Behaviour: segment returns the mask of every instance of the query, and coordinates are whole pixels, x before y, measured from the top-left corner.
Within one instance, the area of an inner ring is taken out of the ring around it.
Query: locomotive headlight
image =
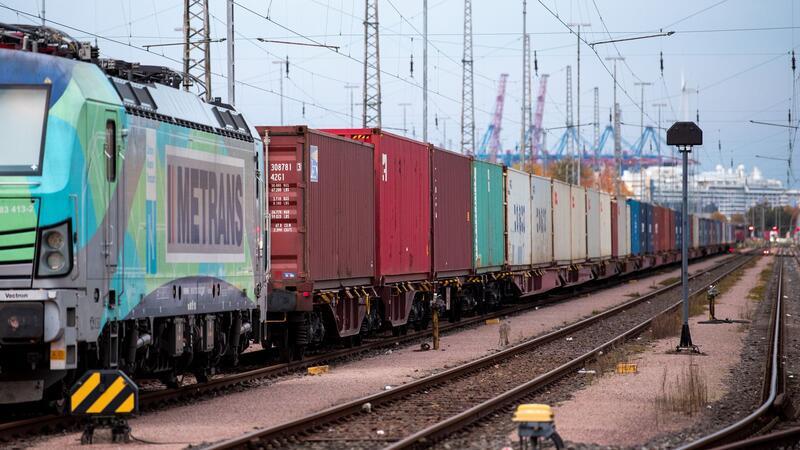
[[[72,230],[70,221],[66,221],[57,225],[49,227],[43,228],[39,231],[37,258],[37,271],[36,275],[40,278],[64,276],[70,273],[72,269]]]
[[[64,255],[60,252],[52,252],[47,255],[46,262],[48,267],[51,271],[56,272],[60,271],[64,266],[66,262]]]
[[[54,230],[47,233],[45,239],[47,244],[50,248],[54,250],[58,250],[62,247],[64,240],[63,235],[58,231]]]

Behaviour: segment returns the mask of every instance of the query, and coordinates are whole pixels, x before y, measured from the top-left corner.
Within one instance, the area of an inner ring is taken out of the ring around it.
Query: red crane
[[[501,150],[500,136],[506,87],[506,82],[509,74],[500,74],[500,79],[498,85],[498,93],[496,99],[496,104],[493,119],[482,139],[479,149],[478,154],[486,155],[487,145],[489,152],[488,159],[493,162],[497,162],[497,156]]]

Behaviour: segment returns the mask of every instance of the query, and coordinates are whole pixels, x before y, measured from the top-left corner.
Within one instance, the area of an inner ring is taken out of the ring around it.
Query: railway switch
[[[521,450],[534,449],[540,448],[540,440],[550,440],[557,449],[563,448],[563,441],[556,431],[554,420],[554,415],[550,406],[543,404],[522,404],[517,407],[512,420],[519,423],[518,432]]]
[[[104,426],[111,428],[113,442],[128,442],[130,438],[130,428],[127,422],[127,417],[138,411],[139,402],[138,387],[125,373],[119,370],[88,370],[73,387],[70,393],[70,414],[87,416],[87,422],[81,440],[81,444],[92,444],[95,427]]]

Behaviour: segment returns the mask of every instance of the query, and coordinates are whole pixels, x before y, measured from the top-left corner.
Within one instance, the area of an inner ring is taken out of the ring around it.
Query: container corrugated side
[[[505,261],[505,242],[504,187],[503,166],[482,161],[472,160],[473,224],[473,267],[476,272],[486,272],[500,269]]]
[[[625,211],[620,213],[620,221],[624,221],[624,226],[619,227],[623,234],[620,240],[620,255],[626,257],[631,254],[631,229],[630,225],[631,221],[631,207],[625,200],[621,204],[625,206]]]
[[[616,257],[620,258],[624,258],[630,255],[630,207],[627,202],[627,199],[623,196],[619,196],[614,199],[617,206],[617,237],[618,245]]]
[[[633,199],[626,200],[630,210],[630,222],[629,226],[630,232],[630,253],[633,255],[638,256],[642,254],[643,250],[641,237],[643,233],[644,223],[642,220],[642,212],[641,203]]]
[[[603,259],[607,259],[612,256],[611,241],[612,226],[611,225],[611,216],[612,212],[611,207],[611,195],[600,191],[599,195],[600,217],[600,257]]]
[[[695,215],[690,215],[691,239],[691,247],[696,248],[700,248],[700,218]]]
[[[651,241],[652,233],[651,212],[650,205],[645,202],[640,202],[640,214],[643,225],[642,233],[640,235],[640,247],[642,250],[642,254],[651,254]]]
[[[374,274],[375,252],[374,240],[375,230],[374,213],[373,146],[299,126],[289,127],[259,127],[259,133],[266,132],[269,138],[267,150],[270,163],[268,168],[269,200],[272,226],[271,233],[272,285],[278,288],[293,287],[321,289],[372,283]],[[312,286],[301,286],[308,282]]]
[[[471,161],[469,157],[437,148],[431,146],[433,245],[433,270],[436,277],[444,277],[467,274],[471,271],[472,261],[472,234],[471,211],[472,204],[471,185]]]
[[[570,186],[571,202],[570,208],[572,236],[570,236],[571,244],[571,259],[574,263],[587,260],[586,231],[586,191],[583,187],[577,186]]]
[[[585,200],[586,217],[587,255],[588,258],[594,260],[600,259],[601,255],[600,204],[599,192],[593,189],[586,189]]]
[[[341,129],[323,130],[352,139],[368,142],[375,146],[374,163],[375,170],[377,250],[376,275],[383,282],[397,282],[429,279],[431,270],[431,232],[430,158],[427,144],[403,137],[374,128],[369,129]]]
[[[550,265],[553,261],[553,255],[552,202],[552,185],[551,179],[532,175],[531,177],[532,211],[532,264],[537,265]]]
[[[554,261],[558,263],[567,263],[571,261],[571,256],[572,252],[571,248],[572,240],[571,236],[572,230],[571,221],[570,194],[570,185],[555,179],[552,182],[552,219],[553,241],[553,253]]]
[[[509,267],[516,268],[530,266],[532,262],[532,235],[531,190],[530,175],[526,172],[519,171],[511,168],[505,168],[505,175],[506,187],[505,192],[506,202],[506,262]]]
[[[612,200],[610,205],[611,207],[611,251],[612,257],[616,258],[619,257],[619,249],[618,240],[619,238],[618,221],[619,216],[617,203],[616,200]]]

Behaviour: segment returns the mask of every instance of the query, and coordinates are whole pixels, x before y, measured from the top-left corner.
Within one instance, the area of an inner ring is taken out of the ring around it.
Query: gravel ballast
[[[160,445],[156,448],[180,448],[234,437],[261,428],[277,425],[334,405],[383,390],[387,385],[395,386],[485,355],[498,350],[498,325],[486,325],[450,334],[443,338],[443,352],[419,352],[416,345],[383,352],[363,359],[332,365],[330,373],[320,376],[293,375],[270,381],[260,386],[240,392],[235,392],[177,407],[146,413],[132,420],[133,436]],[[644,294],[660,282],[678,276],[679,270],[671,270],[660,275],[647,277],[612,288],[509,318],[512,343],[533,337],[629,300],[636,293]],[[63,435],[51,436],[19,444],[39,448],[70,447],[79,448],[80,433],[70,433]],[[717,257],[700,262],[692,266],[692,270],[701,270],[717,263],[724,257]],[[101,436],[94,447],[117,448]],[[125,447],[149,446],[139,441]]]

